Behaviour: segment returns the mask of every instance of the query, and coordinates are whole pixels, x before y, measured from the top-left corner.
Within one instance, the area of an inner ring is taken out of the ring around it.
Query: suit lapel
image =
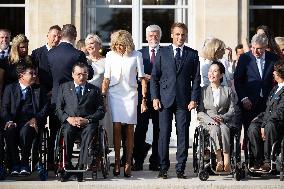
[[[261,80],[261,78],[257,64],[255,56],[251,53],[253,52],[250,52],[250,54],[252,61],[250,62],[251,64],[252,69],[254,70],[260,80]]]
[[[211,109],[214,110],[214,113],[217,113],[217,108],[215,107],[213,101],[214,103],[213,94],[211,83],[206,89],[206,97],[208,97],[206,100],[208,104],[209,104]]]
[[[31,88],[32,101],[33,103],[35,114],[39,108],[39,102],[40,96],[39,98],[40,93],[40,89],[39,88],[35,89],[32,87]]]
[[[15,86],[15,90],[13,91],[15,91],[15,95],[13,95],[14,99],[14,102],[16,102],[16,108],[17,110],[20,105],[21,97],[21,88],[19,83],[18,82]]]
[[[269,58],[270,60],[269,55],[267,52],[265,55],[265,63],[263,73],[263,77],[262,78],[264,81],[266,74],[266,73],[270,63],[270,62]]]
[[[168,53],[167,53],[169,57],[169,61],[166,62],[170,62],[170,63],[173,68],[173,70],[175,70],[176,72],[177,68],[176,70],[176,65],[175,61],[174,56],[173,46],[171,45],[169,46],[168,47]]]
[[[90,89],[89,83],[86,83],[84,90],[83,95],[79,103],[80,104],[87,98],[91,90]]]
[[[70,82],[69,91],[69,95],[72,100],[74,103],[74,110],[76,110],[79,102],[78,103],[78,99],[76,93],[75,86],[73,82]]]

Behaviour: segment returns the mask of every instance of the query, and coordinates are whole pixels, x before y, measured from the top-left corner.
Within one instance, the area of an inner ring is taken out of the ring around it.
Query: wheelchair
[[[231,128],[231,156],[231,166],[232,170],[230,173],[226,172],[215,172],[216,162],[216,158],[213,146],[214,145],[209,133],[201,124],[195,130],[194,136],[193,147],[193,165],[194,173],[196,173],[201,181],[206,181],[209,177],[210,173],[221,175],[225,175],[232,174],[234,178],[238,181],[245,178],[245,165],[241,161],[241,155],[240,136],[240,132],[238,128]]]
[[[254,170],[253,170],[250,168],[253,163],[253,156],[250,147],[249,139],[247,142],[247,148],[246,146],[247,151],[246,153],[248,154],[245,161],[248,173],[248,175],[252,176],[253,177],[259,177],[263,175],[269,174],[273,175],[277,175],[279,172],[280,177],[280,181],[283,181],[284,179],[284,135],[283,138],[275,142],[272,146],[271,152],[270,155],[270,164],[271,166],[270,171]]]
[[[62,182],[66,181],[66,174],[73,175],[77,175],[81,173],[88,172],[88,171],[92,173],[92,178],[93,180],[97,179],[98,171],[101,171],[104,179],[106,179],[109,174],[110,166],[110,161],[108,155],[110,152],[109,148],[108,141],[107,133],[103,126],[98,126],[95,134],[88,148],[88,162],[85,169],[78,169],[78,164],[72,169],[68,169],[65,167],[66,163],[65,157],[66,153],[66,146],[64,142],[63,133],[63,128],[61,127],[57,134],[55,144],[55,149],[54,151],[56,168],[55,173],[58,180]],[[79,158],[79,151],[73,151],[72,158]],[[75,142],[80,147],[80,140],[78,137]]]
[[[31,173],[35,172],[37,171],[39,179],[42,181],[44,181],[48,179],[47,160],[47,142],[49,137],[49,133],[48,129],[45,127],[38,131],[38,133],[36,137],[33,141],[32,147],[31,150],[31,155],[29,159],[30,169],[31,167]],[[9,158],[6,153],[5,152],[4,158],[4,164],[1,170],[0,169],[1,179],[4,180],[8,175],[8,174],[11,170],[11,166],[9,160]],[[7,148],[7,147],[4,142],[4,151],[6,152]],[[19,153],[21,154],[21,149],[19,149]]]

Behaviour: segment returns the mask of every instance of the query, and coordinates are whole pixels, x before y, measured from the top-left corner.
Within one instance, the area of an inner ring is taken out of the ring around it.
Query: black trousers
[[[69,125],[71,124],[68,124],[64,125],[64,132],[63,130],[64,141],[66,145],[66,152],[67,150],[66,157],[66,162],[69,164],[71,164],[71,160],[73,151],[74,142],[79,136],[81,139],[80,151],[79,160],[79,165],[86,165],[88,162],[88,147],[90,144],[95,134],[96,130],[98,126],[95,124],[89,124],[84,127],[85,128],[80,128]]]
[[[162,109],[159,114],[159,125],[160,131],[158,145],[159,146],[160,166],[161,170],[168,170],[170,165],[169,156],[169,144],[171,135],[173,114],[175,114],[176,125],[177,137],[177,146],[176,161],[177,159],[176,170],[178,172],[183,172],[185,168],[188,155],[189,141],[189,134],[190,116],[191,118],[189,110],[180,108],[174,103],[171,107]]]
[[[51,110],[49,116],[49,127],[50,135],[48,141],[48,151],[47,162],[51,164],[53,164],[54,160],[54,151],[56,136],[59,129],[61,125],[61,123],[57,116],[55,114],[55,106],[54,104],[51,108]]]
[[[261,131],[260,131],[262,123],[261,121],[256,121],[258,122],[252,122],[249,127],[248,130],[248,136],[253,157],[256,164],[260,164],[264,161],[270,161],[270,155],[272,148],[273,143],[275,143],[282,135],[283,137],[283,130],[281,126],[274,124],[271,122],[267,122],[267,123],[264,128],[265,134],[265,138],[264,142],[261,136]]]
[[[4,152],[5,154],[4,149],[4,131],[2,127],[0,127],[0,166],[3,165],[4,165]]]
[[[135,164],[142,165],[143,165],[144,161],[144,157],[145,151],[144,147],[146,138],[146,134],[148,130],[149,120],[152,119],[153,127],[153,132],[152,153],[149,160],[149,161],[151,165],[158,166],[159,164],[158,144],[159,134],[159,112],[153,109],[152,103],[151,101],[149,102],[148,100],[147,105],[148,109],[145,113],[141,113],[141,103],[139,103],[137,111],[137,124],[135,130],[134,138],[134,142],[133,157],[135,161]]]
[[[29,166],[29,158],[31,154],[32,143],[36,136],[36,132],[34,128],[26,125],[19,125],[15,128],[7,128],[5,134],[6,138],[7,150],[8,162],[9,166],[21,165],[24,166]],[[21,151],[21,163],[20,161],[18,146],[20,147]]]

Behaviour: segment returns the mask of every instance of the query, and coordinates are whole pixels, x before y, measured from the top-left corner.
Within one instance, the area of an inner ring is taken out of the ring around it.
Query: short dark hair
[[[77,62],[73,65],[72,70],[72,74],[74,71],[76,66],[77,67],[83,68],[87,69],[88,72],[88,67],[85,63],[79,62]]]
[[[225,77],[225,66],[220,62],[218,61],[214,61],[210,64],[213,65],[214,65],[214,64],[218,66],[219,68],[220,73],[223,74],[224,74],[224,75],[220,80],[221,84],[223,81],[223,77]]]
[[[22,74],[24,74],[26,71],[27,70],[29,69],[36,70],[36,69],[35,65],[23,62],[21,62],[17,64],[16,67],[16,71],[18,79],[20,79]]]
[[[50,27],[49,30],[49,31],[54,30],[56,30],[61,31],[61,27],[57,25],[54,25]]]
[[[75,38],[77,37],[77,33],[76,28],[74,25],[70,24],[67,24],[63,25],[61,32],[62,32],[61,35],[62,33],[62,37],[67,38]]]
[[[177,27],[184,29],[187,33],[188,32],[188,28],[187,28],[186,24],[178,22],[176,22],[172,24],[171,29],[171,34],[173,30],[176,26]]]
[[[237,49],[243,49],[243,44],[239,44],[235,47],[235,51],[237,54]]]
[[[281,59],[277,61],[274,66],[274,72],[275,70],[278,74],[280,78],[284,79],[284,60],[282,59]]]

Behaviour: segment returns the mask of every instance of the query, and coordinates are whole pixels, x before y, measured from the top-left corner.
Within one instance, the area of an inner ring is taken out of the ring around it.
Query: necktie
[[[82,96],[82,87],[81,86],[77,86],[76,88],[76,92],[78,100],[80,100]]]
[[[26,88],[22,90],[22,99],[25,100],[27,99],[30,94],[30,90],[29,87],[26,87]]]
[[[151,51],[151,55],[150,60],[151,64],[154,64],[155,58],[155,49],[152,49]]]
[[[181,61],[181,57],[180,52],[181,49],[179,48],[174,49],[176,50],[175,59],[175,61],[177,69],[178,69]]]
[[[3,49],[0,54],[0,59],[4,59],[5,55],[5,51]]]
[[[264,60],[262,58],[258,58],[260,59],[257,59],[257,63],[258,69],[261,77],[262,79],[264,66]]]

